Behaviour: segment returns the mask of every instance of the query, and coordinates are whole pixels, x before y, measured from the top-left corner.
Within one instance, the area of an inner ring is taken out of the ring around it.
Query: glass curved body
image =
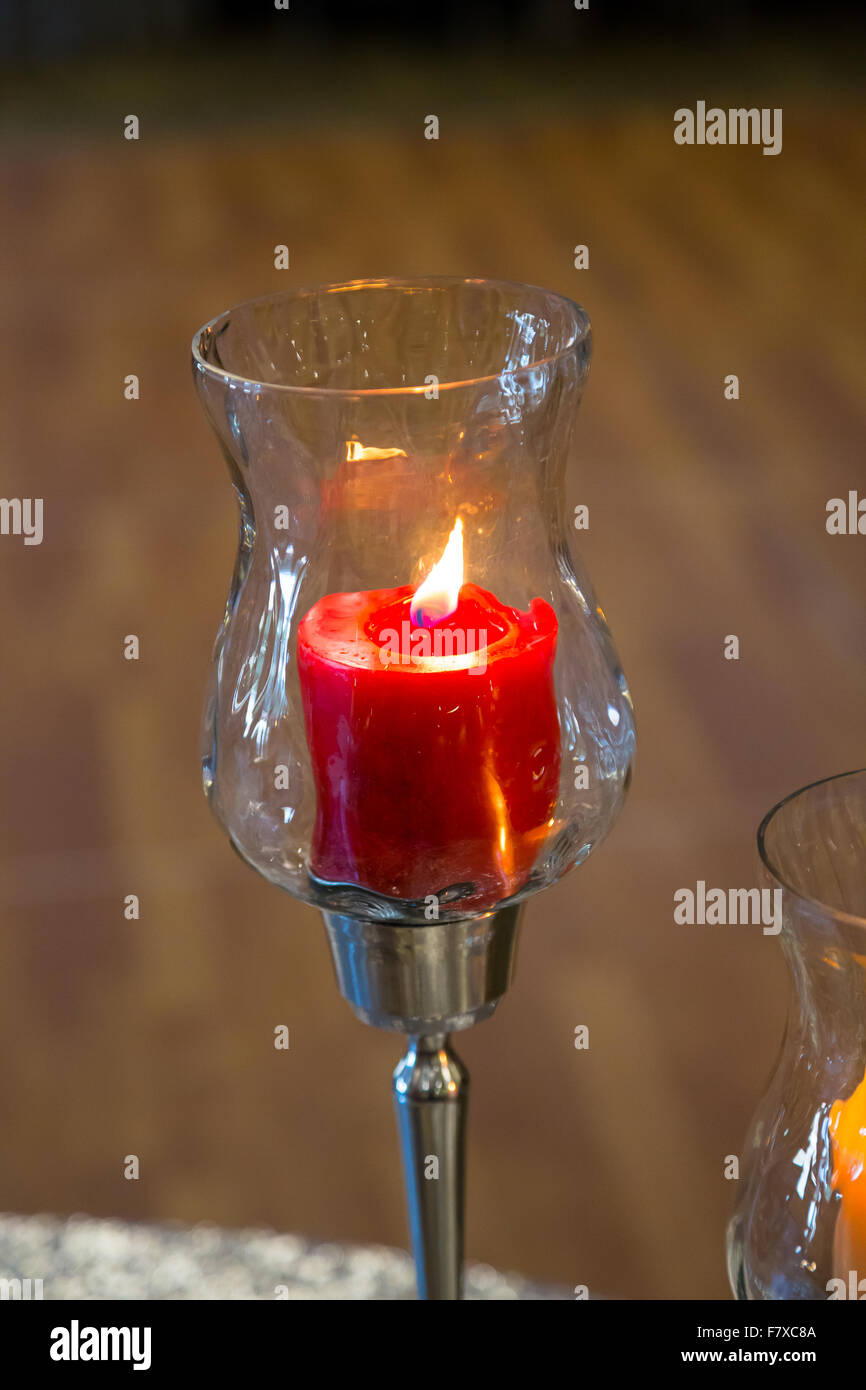
[[[866,771],[831,778],[795,793],[769,813],[758,831],[764,881],[781,896],[781,942],[792,976],[794,989],[783,1046],[770,1085],[751,1125],[739,1201],[728,1231],[728,1272],[735,1296],[742,1299],[817,1300],[866,1296],[866,903]]]
[[[356,282],[276,295],[241,305],[208,323],[192,341],[196,388],[225,455],[240,507],[240,546],[223,621],[217,637],[204,726],[203,781],[213,809],[243,857],[270,880],[307,902],[362,918],[430,922],[433,897],[439,918],[460,918],[499,908],[553,882],[588,854],[616,819],[627,787],[634,743],[631,701],[602,612],[570,552],[563,488],[573,418],[590,365],[590,323],[579,306],[546,291],[496,282],[434,279]],[[465,568],[458,609],[427,632],[441,645],[422,652],[418,625],[408,620],[413,593],[438,562],[458,520],[462,523]],[[412,650],[384,653],[386,627]]]

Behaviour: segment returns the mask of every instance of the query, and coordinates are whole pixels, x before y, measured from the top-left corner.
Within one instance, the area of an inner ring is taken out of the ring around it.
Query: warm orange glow
[[[866,1273],[866,1076],[860,1084],[847,1100],[834,1102],[830,1110],[829,1129],[833,1144],[832,1186],[842,1196],[834,1241],[834,1274],[844,1278],[853,1269]]]
[[[356,440],[349,440],[346,444],[348,462],[354,462],[364,460],[379,460],[396,457],[407,457],[403,449],[391,447],[387,448],[378,448],[374,446],[365,446]]]
[[[410,607],[410,617],[413,625],[428,627],[446,618],[456,610],[464,575],[463,544],[463,520],[458,517],[450,535],[442,556],[413,595]]]
[[[490,806],[496,828],[496,862],[504,885],[511,891],[515,872],[515,863],[514,848],[507,804],[501,787],[489,769],[484,769],[484,778]]]

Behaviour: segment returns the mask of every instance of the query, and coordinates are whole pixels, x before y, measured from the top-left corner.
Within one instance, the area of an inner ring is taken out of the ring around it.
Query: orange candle
[[[831,1107],[829,1129],[833,1145],[833,1160],[832,1185],[842,1196],[834,1236],[834,1276],[846,1278],[852,1270],[866,1276],[866,1074],[864,1078],[848,1099],[835,1101]]]

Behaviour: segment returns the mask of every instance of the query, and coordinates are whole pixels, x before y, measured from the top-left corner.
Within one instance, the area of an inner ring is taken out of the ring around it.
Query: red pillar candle
[[[458,521],[441,562],[414,595],[411,587],[327,595],[314,605],[298,626],[298,666],[317,800],[310,868],[319,879],[362,886],[389,897],[418,901],[463,884],[444,906],[476,911],[492,905],[520,889],[550,828],[558,795],[560,763],[559,723],[552,682],[558,622],[550,605],[536,597],[525,612],[509,607],[475,584],[462,584],[462,546]],[[439,570],[451,567],[450,589]]]

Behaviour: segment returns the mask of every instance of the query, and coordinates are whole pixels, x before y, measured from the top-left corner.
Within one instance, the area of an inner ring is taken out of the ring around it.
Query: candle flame
[[[451,615],[457,608],[464,570],[463,553],[463,521],[458,516],[440,559],[414,593],[410,607],[410,619],[414,625],[429,627]]]
[[[397,457],[406,457],[405,450],[396,447],[380,448],[373,446],[365,446],[356,440],[350,440],[346,442],[347,456],[347,462],[353,462],[367,460],[380,460]]]

